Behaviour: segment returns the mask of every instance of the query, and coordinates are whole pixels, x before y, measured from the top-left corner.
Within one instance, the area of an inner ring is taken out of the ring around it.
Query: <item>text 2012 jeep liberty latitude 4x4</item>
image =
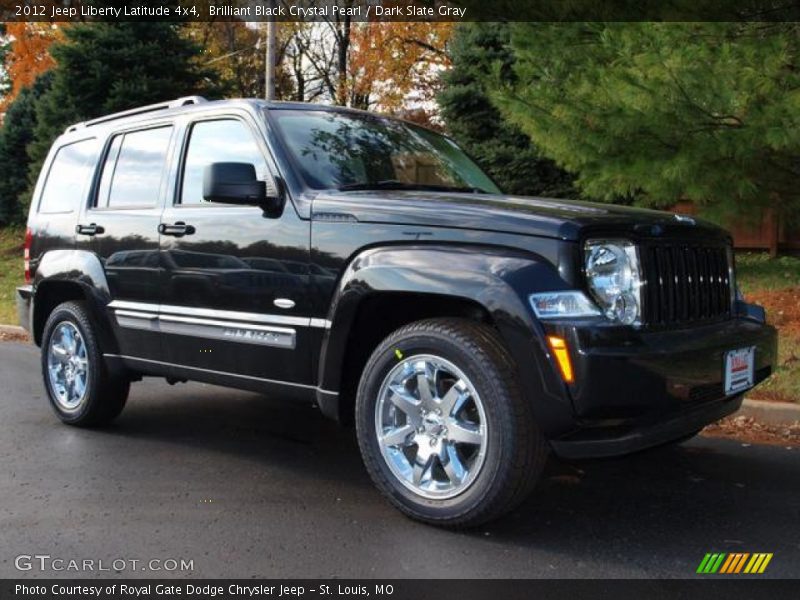
[[[54,410],[66,424],[99,425],[119,415],[132,382],[144,375],[198,381],[315,401],[325,415],[355,425],[364,462],[375,483],[394,505],[415,519],[446,526],[473,526],[508,511],[524,498],[539,476],[548,451],[571,458],[619,455],[689,437],[707,424],[738,410],[744,392],[770,375],[776,352],[776,331],[766,324],[762,308],[745,304],[735,285],[731,237],[717,226],[668,213],[608,205],[507,196],[447,137],[408,123],[348,109],[252,100],[210,102],[191,96],[70,126],[52,147],[35,189],[26,236],[26,285],[18,289],[19,316],[41,349],[44,383]]]

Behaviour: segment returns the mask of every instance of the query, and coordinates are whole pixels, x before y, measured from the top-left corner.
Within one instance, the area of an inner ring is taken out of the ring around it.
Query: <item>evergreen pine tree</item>
[[[489,74],[497,69],[502,78],[513,78],[513,55],[509,46],[510,32],[508,24],[498,23],[468,23],[459,27],[454,36],[451,47],[452,68],[444,75],[445,87],[438,97],[442,115],[451,135],[495,180],[505,193],[559,197],[575,197],[576,193],[572,186],[572,176],[556,166],[553,161],[542,157],[527,135],[518,127],[506,121],[491,101],[487,91],[492,84]]]
[[[31,87],[23,89],[9,107],[5,115],[2,129],[0,129],[0,225],[6,225],[24,221],[27,214],[27,205],[26,192],[28,188],[28,175],[30,159],[27,153],[27,147],[33,140],[36,117],[35,105],[38,99],[49,87],[52,79],[52,73],[46,73],[38,78]]]
[[[663,23],[516,23],[512,25],[513,78],[494,77],[493,97],[503,114],[524,130],[546,154],[571,171],[581,174],[576,184],[588,195],[614,201],[619,195],[632,197],[643,206],[667,207],[686,198],[705,208],[704,212],[725,221],[729,216],[757,215],[759,207],[772,206],[786,216],[800,215],[800,69],[800,23],[715,22]]]
[[[218,91],[208,72],[197,65],[199,49],[188,37],[180,35],[180,24],[161,21],[143,22],[99,22],[72,25],[64,30],[64,40],[52,46],[51,53],[56,63],[51,87],[37,104],[37,121],[34,141],[29,147],[31,180],[35,181],[39,169],[54,139],[72,123],[135,107],[194,94],[214,95]]]

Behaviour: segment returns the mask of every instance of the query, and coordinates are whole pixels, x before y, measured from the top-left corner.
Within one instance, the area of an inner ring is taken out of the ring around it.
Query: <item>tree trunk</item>
[[[347,89],[348,63],[348,54],[351,37],[351,17],[345,16],[340,24],[337,54],[338,84],[336,103],[340,105],[347,105],[348,96]]]
[[[769,230],[769,239],[768,243],[769,247],[769,254],[771,258],[776,258],[778,255],[779,237],[780,227],[780,220],[774,208],[768,208],[766,212],[766,217]]]

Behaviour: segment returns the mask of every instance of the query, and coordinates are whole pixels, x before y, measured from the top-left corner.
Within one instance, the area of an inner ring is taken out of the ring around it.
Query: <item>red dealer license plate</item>
[[[725,356],[724,387],[725,395],[731,395],[747,389],[753,386],[754,362],[754,357],[755,347],[748,347],[727,352]]]

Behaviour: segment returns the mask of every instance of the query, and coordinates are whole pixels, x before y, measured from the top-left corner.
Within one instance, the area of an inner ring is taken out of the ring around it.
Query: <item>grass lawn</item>
[[[779,329],[779,359],[776,371],[770,379],[748,395],[752,398],[800,403],[800,259],[786,256],[771,261],[766,253],[737,253],[737,269],[739,286],[748,300],[762,305],[766,308],[769,321]],[[15,287],[23,282],[23,268],[22,251],[24,232],[22,228],[0,229],[0,324],[17,324],[15,301]]]
[[[739,286],[748,301],[758,303],[766,308],[768,320],[779,329],[779,355],[777,368],[772,377],[747,396],[757,399],[783,401],[800,403],[800,258],[785,256],[772,260],[764,253],[737,253],[737,271]]]
[[[15,302],[15,287],[24,284],[23,258],[24,228],[0,228],[0,324],[8,324],[17,325],[17,316]]]
[[[800,287],[800,258],[785,255],[775,259],[770,259],[768,253],[754,252],[737,252],[736,259],[736,264],[738,283],[740,288],[745,295],[749,293]]]

